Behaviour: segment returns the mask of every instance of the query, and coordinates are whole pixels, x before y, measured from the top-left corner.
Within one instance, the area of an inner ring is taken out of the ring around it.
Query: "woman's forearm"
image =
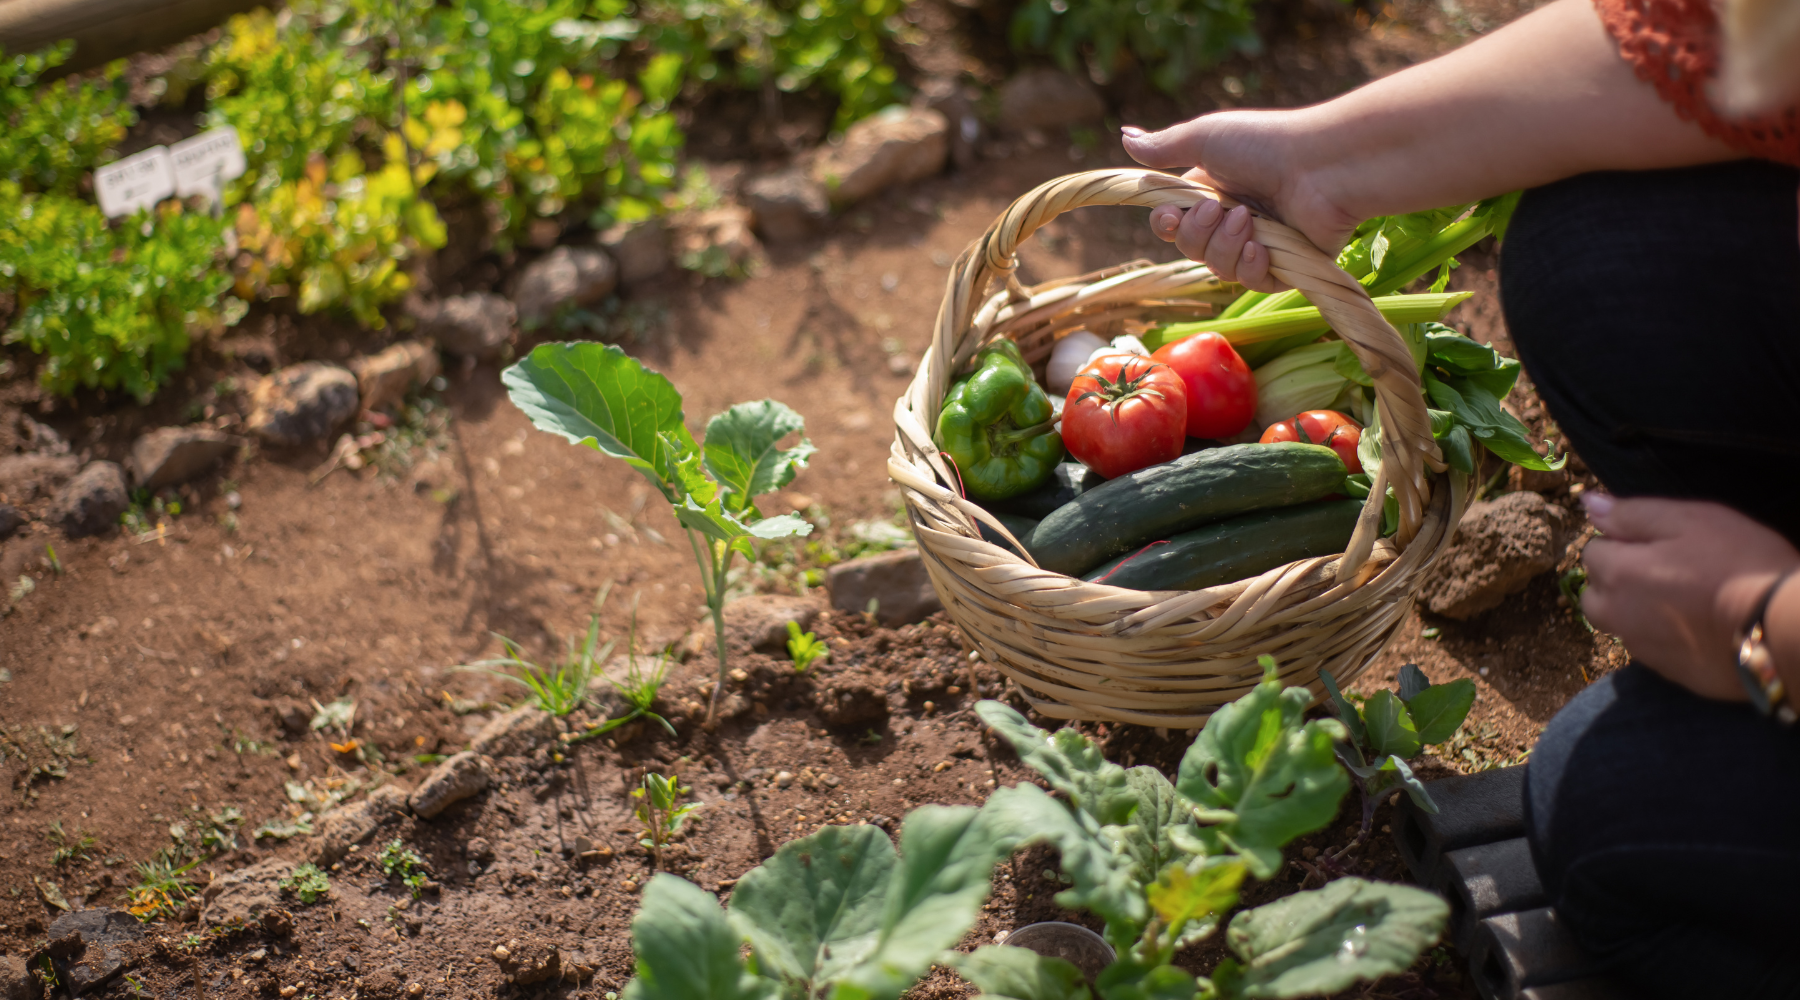
[[[1292,128],[1302,139],[1298,156],[1315,184],[1346,211],[1363,218],[1465,202],[1597,170],[1663,168],[1734,159],[1742,155],[1684,120],[1621,58],[1590,0],[1558,0],[1452,53],[1369,84],[1338,99],[1297,112]]]

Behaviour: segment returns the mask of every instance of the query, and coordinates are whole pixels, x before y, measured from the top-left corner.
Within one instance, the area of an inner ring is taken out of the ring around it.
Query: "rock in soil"
[[[1575,519],[1566,511],[1534,492],[1517,492],[1469,506],[1460,523],[1456,540],[1429,573],[1421,591],[1421,601],[1434,613],[1461,621],[1497,606],[1508,596],[1523,590],[1533,577],[1552,570],[1560,559]]]
[[[423,341],[409,341],[393,345],[374,355],[352,361],[351,368],[357,379],[362,408],[371,412],[402,401],[408,391],[415,386],[427,383],[439,373],[438,354],[431,344]]]
[[[206,427],[164,427],[142,435],[134,443],[126,464],[134,483],[140,488],[154,491],[186,482],[203,474],[244,443],[243,439]]]
[[[683,221],[678,241],[679,248],[684,255],[698,255],[715,248],[723,252],[725,258],[733,268],[743,268],[758,254],[760,245],[751,228],[752,215],[749,209],[736,205],[726,205],[699,213]]]
[[[959,79],[951,77],[933,77],[921,82],[917,99],[926,106],[944,115],[949,127],[949,145],[951,162],[959,169],[971,167],[977,160],[977,144],[981,137],[982,129],[975,102],[980,93],[965,89]]]
[[[51,925],[48,932],[49,950],[56,964],[58,975],[74,998],[109,982],[123,971],[127,964],[125,947],[142,939],[143,932],[137,920],[123,911],[101,908],[63,914]]]
[[[884,693],[885,677],[865,667],[856,667],[822,674],[815,680],[814,703],[817,710],[829,725],[840,727],[875,727],[888,717],[888,704]]]
[[[855,559],[834,565],[828,570],[826,583],[834,609],[861,613],[867,610],[871,600],[877,601],[876,618],[884,627],[895,628],[920,621],[943,608],[916,549],[908,549]]]
[[[409,804],[414,814],[422,819],[433,819],[452,804],[475,795],[488,788],[490,778],[486,763],[480,755],[466,751],[457,754],[439,764],[413,794]]]
[[[383,823],[407,807],[408,800],[405,791],[393,785],[385,785],[370,792],[361,800],[335,807],[324,814],[316,827],[317,835],[311,849],[314,862],[322,866],[328,866],[342,860],[352,846],[367,841]]]
[[[67,455],[25,454],[0,457],[0,493],[11,503],[28,503],[42,496],[48,496],[80,470],[80,460]]]
[[[756,178],[744,186],[741,193],[742,200],[752,213],[754,227],[764,240],[774,243],[797,242],[819,233],[829,221],[830,209],[825,187],[798,168]]]
[[[554,718],[548,713],[534,706],[527,705],[501,715],[488,722],[475,737],[471,745],[472,753],[493,757],[529,755],[538,746],[556,739],[557,730]]]
[[[17,955],[0,955],[0,1000],[37,1000],[42,995],[38,982],[32,975],[24,957]]]
[[[1042,68],[1024,71],[1013,78],[1001,87],[999,123],[1011,132],[1035,129],[1050,131],[1101,119],[1106,111],[1101,98],[1092,86],[1073,75],[1055,69]]]
[[[202,905],[200,920],[202,926],[218,926],[236,923],[247,926],[259,925],[269,912],[283,908],[282,892],[279,882],[291,874],[295,867],[294,862],[272,858],[218,877],[206,886],[201,895]]]
[[[305,362],[278,370],[260,379],[251,391],[251,414],[246,421],[247,428],[268,443],[284,447],[304,445],[326,437],[340,424],[354,416],[357,411],[359,399],[356,377],[344,368],[322,362]]]
[[[549,321],[566,308],[596,305],[612,293],[617,284],[618,268],[610,256],[602,249],[560,246],[525,268],[518,281],[513,297],[521,326],[529,331]]]
[[[888,188],[926,178],[942,171],[948,155],[949,125],[944,115],[932,109],[893,107],[850,126],[841,145],[824,147],[812,166],[812,176],[829,191],[832,203],[839,205],[852,205]]]
[[[512,338],[517,320],[517,310],[511,301],[492,293],[478,292],[444,299],[421,308],[415,312],[420,335],[434,341],[441,350],[449,354],[485,360],[497,356]]]
[[[49,514],[49,520],[59,525],[69,537],[74,538],[102,533],[116,526],[120,515],[126,511],[130,503],[123,469],[114,462],[97,461],[89,464],[59,490],[54,499]]]
[[[599,234],[598,243],[609,252],[618,267],[618,279],[621,286],[630,289],[664,274],[671,261],[669,233],[659,218],[633,223],[618,223]]]
[[[12,505],[0,502],[0,541],[4,541],[18,531],[27,521],[25,515]]]
[[[555,944],[536,938],[524,939],[513,939],[493,950],[493,958],[510,983],[523,986],[542,982],[559,976],[561,969],[560,955]]]
[[[727,604],[724,612],[728,650],[743,652],[750,650],[785,653],[788,639],[787,623],[792,620],[804,631],[808,631],[822,608],[821,603],[815,599],[784,595],[763,594],[744,597]],[[710,620],[703,620],[695,631],[711,634]]]

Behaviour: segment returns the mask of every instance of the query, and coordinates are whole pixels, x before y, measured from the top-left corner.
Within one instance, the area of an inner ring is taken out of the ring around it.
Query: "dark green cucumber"
[[[1195,590],[1248,578],[1295,560],[1339,553],[1348,545],[1363,504],[1356,500],[1328,500],[1244,514],[1172,536],[1165,544],[1156,544],[1114,559],[1084,575],[1084,579],[1138,590]]]
[[[1111,480],[1085,492],[1044,518],[1025,544],[1042,568],[1078,576],[1112,558],[1133,551],[1152,540],[1165,539],[1203,524],[1247,512],[1317,500],[1342,489],[1347,469],[1329,447],[1294,442],[1243,444],[1200,451]]]
[[[1037,525],[1038,520],[1004,513],[995,513],[994,515],[1021,543]],[[1005,548],[1013,548],[1012,544],[997,532],[983,522],[977,521],[982,539]]]
[[[1043,486],[1024,494],[998,501],[979,501],[983,506],[994,513],[1040,520],[1087,490],[1107,481],[1078,462],[1065,462],[1058,465],[1049,481]]]

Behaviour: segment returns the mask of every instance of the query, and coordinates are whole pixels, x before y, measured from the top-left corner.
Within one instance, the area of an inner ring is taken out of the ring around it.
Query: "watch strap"
[[[1736,661],[1740,679],[1752,704],[1762,715],[1774,717],[1784,725],[1793,725],[1799,716],[1788,702],[1785,684],[1775,666],[1772,654],[1765,640],[1765,618],[1767,610],[1775,595],[1800,568],[1794,567],[1781,574],[1767,589],[1740,631]]]

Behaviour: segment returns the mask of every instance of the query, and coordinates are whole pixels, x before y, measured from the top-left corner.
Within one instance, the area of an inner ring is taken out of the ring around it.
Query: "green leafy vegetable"
[[[1377,802],[1391,789],[1404,789],[1419,808],[1434,814],[1438,808],[1407,762],[1425,746],[1439,744],[1455,735],[1473,704],[1476,693],[1474,682],[1466,678],[1435,686],[1415,664],[1405,664],[1398,673],[1399,692],[1381,690],[1366,698],[1360,710],[1344,697],[1328,669],[1319,673],[1338,717],[1344,724],[1349,737],[1336,745],[1336,753],[1363,794],[1363,818],[1359,839],[1369,835]]]
[[[637,975],[624,989],[625,1000],[774,1000],[781,995],[778,982],[750,973],[739,957],[740,940],[717,901],[707,892],[675,875],[659,874],[645,886],[642,906],[631,922]]]
[[[1439,938],[1448,917],[1448,905],[1435,894],[1414,887],[1369,882],[1356,878],[1342,878],[1316,891],[1298,893],[1233,918],[1226,938],[1239,961],[1227,960],[1212,978],[1217,997],[1292,997],[1338,993],[1358,982],[1404,971]]]
[[[956,971],[979,988],[981,1000],[1090,1000],[1091,993],[1080,970],[1066,960],[1044,956],[1023,948],[990,944],[953,960]]]

